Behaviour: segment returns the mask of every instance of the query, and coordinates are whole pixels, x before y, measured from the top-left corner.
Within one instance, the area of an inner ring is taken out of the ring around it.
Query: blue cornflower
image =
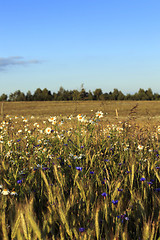
[[[20,184],[23,182],[23,178],[22,180],[18,180],[17,183]]]
[[[146,183],[150,186],[152,184],[153,184],[151,181]]]
[[[107,192],[106,194],[105,192],[101,194],[104,198],[105,197],[107,196]]]
[[[77,170],[82,171],[82,167],[76,167]]]
[[[48,167],[43,167],[42,170],[46,171],[47,169],[48,171]]]
[[[117,188],[117,190],[121,192],[122,190],[123,192],[123,189]]]
[[[94,174],[94,171],[90,171],[90,174]]]
[[[109,159],[104,159],[105,162],[109,162]]]
[[[115,205],[119,204],[118,203],[118,200],[114,200],[111,202]]]
[[[142,182],[146,180],[143,176],[140,180],[141,182],[142,180]]]
[[[158,188],[154,190],[157,192],[160,192],[160,188]]]
[[[84,232],[85,230],[85,228],[79,228],[79,232]]]

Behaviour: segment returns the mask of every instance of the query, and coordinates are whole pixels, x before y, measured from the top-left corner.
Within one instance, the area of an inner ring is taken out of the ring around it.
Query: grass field
[[[54,102],[4,102],[4,114],[15,115],[19,115],[17,116],[23,115],[27,116],[32,115],[37,116],[62,115],[72,115],[70,114],[76,115],[80,113],[89,116],[93,115],[92,114],[91,110],[95,111],[94,112],[102,110],[104,113],[108,113],[108,117],[116,117],[115,111],[118,110],[119,117],[126,117],[130,114],[131,109],[137,106],[136,110],[136,114],[137,118],[142,117],[147,117],[145,118],[151,117],[160,118],[160,101],[86,101],[76,102],[72,101],[62,102],[56,101],[58,102]]]
[[[5,102],[3,106],[3,119],[0,125],[0,204],[0,239],[9,240],[7,239],[18,240],[24,239],[35,240],[41,239],[46,240],[113,240],[160,240],[160,127],[159,118],[160,109],[159,102],[91,102],[37,102],[11,103]]]

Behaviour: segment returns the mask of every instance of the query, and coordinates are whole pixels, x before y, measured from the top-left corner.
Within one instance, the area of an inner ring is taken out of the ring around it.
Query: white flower
[[[50,134],[51,132],[51,128],[47,127],[45,130],[45,132],[46,134]]]
[[[99,118],[103,117],[103,112],[101,111],[97,111],[96,113],[96,117],[100,117]]]
[[[9,194],[13,196],[18,195],[17,192],[13,191]]]
[[[82,114],[78,114],[80,115],[77,115],[78,121],[82,122],[86,122],[85,116],[82,115]]]
[[[56,121],[56,117],[51,117],[47,120],[50,122],[52,122]]]
[[[27,122],[29,121],[25,118],[24,117],[23,122],[27,123],[25,122]]]
[[[10,146],[12,145],[12,140],[11,140],[10,141],[9,140],[7,144],[9,145],[7,146]]]
[[[11,192],[7,189],[4,189],[1,193],[1,194],[6,195],[7,195]]]
[[[139,150],[143,150],[144,146],[140,145],[138,145],[138,148]]]

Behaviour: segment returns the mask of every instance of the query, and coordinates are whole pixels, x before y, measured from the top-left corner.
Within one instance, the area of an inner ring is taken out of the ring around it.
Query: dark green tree
[[[42,94],[42,90],[39,88],[38,87],[34,93],[33,97],[34,101],[42,101],[43,99]]]
[[[3,93],[0,97],[0,101],[7,101],[8,96],[7,95]]]
[[[32,101],[33,99],[33,95],[32,97],[31,91],[28,91],[26,95],[26,101]]]
[[[51,101],[52,100],[52,96],[51,91],[47,90],[47,88],[45,88],[43,89],[41,95],[42,93],[42,100],[45,101]]]
[[[15,92],[10,94],[9,97],[9,101],[25,101],[26,99],[25,94],[19,90],[15,91]]]
[[[152,92],[151,88],[147,88],[149,89],[145,91],[147,98],[147,100],[154,100],[153,92]]]
[[[97,89],[92,93],[94,94],[93,99],[96,100],[100,100],[100,97],[103,93],[101,89],[99,88]]]

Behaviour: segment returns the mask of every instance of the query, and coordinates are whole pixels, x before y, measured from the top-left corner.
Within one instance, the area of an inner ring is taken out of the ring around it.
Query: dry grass
[[[39,118],[47,116],[59,116],[59,115],[63,116],[76,115],[80,113],[89,116],[93,115],[96,111],[100,110],[103,111],[107,119],[112,121],[117,119],[116,112],[116,108],[118,112],[118,120],[125,120],[129,117],[135,117],[137,121],[141,122],[148,121],[155,123],[160,121],[160,101],[75,101],[77,102],[69,101],[59,101],[57,102],[53,101],[50,102],[5,102],[3,112],[4,110],[4,116],[7,115],[16,116],[14,115],[20,116],[22,115],[29,116],[33,115],[39,117]],[[131,109],[133,110],[131,114]],[[2,114],[1,117],[2,119]]]

